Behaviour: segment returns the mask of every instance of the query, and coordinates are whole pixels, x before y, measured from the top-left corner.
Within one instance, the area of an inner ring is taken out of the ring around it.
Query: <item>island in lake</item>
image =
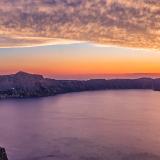
[[[108,80],[104,79],[100,79],[80,80],[57,80],[53,79],[45,78],[41,75],[34,74],[30,74],[25,72],[20,71],[15,74],[7,75],[1,75],[0,78],[0,99],[11,98],[21,98],[38,97],[53,96],[59,94],[73,92],[87,91],[98,90],[108,90],[129,89],[149,89],[157,91],[160,91],[160,78],[155,79],[149,78],[127,79],[112,79]]]

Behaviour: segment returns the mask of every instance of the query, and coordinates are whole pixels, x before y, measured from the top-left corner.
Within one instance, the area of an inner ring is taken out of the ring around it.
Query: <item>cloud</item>
[[[29,47],[44,46],[48,45],[52,45],[71,44],[82,43],[84,42],[72,40],[60,39],[56,38],[40,37],[30,37],[32,36],[28,37],[20,36],[21,37],[17,36],[6,36],[6,37],[1,35],[0,38],[0,48],[14,48]]]
[[[160,49],[160,2],[156,0],[85,0],[18,0],[0,0],[0,47],[15,46],[22,46],[42,44],[48,42],[55,42],[56,39],[60,39],[84,41],[88,41],[105,45],[118,45],[127,47],[131,47],[151,49]]]

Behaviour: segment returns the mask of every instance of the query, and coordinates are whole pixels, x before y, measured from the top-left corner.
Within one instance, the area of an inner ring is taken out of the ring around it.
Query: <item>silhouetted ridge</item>
[[[0,98],[14,98],[33,97],[52,96],[58,94],[72,92],[86,91],[97,90],[109,90],[114,89],[112,90],[125,89],[150,89],[158,91],[160,91],[160,79],[143,78],[135,79],[112,79],[108,80],[104,79],[93,79],[85,81],[75,80],[58,80],[45,78],[44,79],[42,75],[32,74],[20,71],[15,74],[9,75],[4,75],[0,76]]]
[[[32,78],[36,78],[43,79],[43,76],[42,75],[34,74],[27,73],[27,72],[20,71],[16,73],[15,76],[18,77],[26,77],[30,78],[28,77]]]

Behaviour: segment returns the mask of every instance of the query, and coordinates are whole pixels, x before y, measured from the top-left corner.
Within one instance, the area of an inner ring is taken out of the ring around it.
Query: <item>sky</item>
[[[0,74],[7,74],[14,73],[20,70],[28,72],[37,73],[58,78],[65,78],[83,75],[88,76],[95,77],[95,75],[118,74],[141,73],[160,73],[160,1],[156,0],[17,0],[0,0]]]
[[[160,0],[0,0],[0,47],[34,45],[46,43],[54,43],[60,39],[88,41],[103,44],[112,44],[130,47],[160,49]]]
[[[130,48],[115,46],[104,46],[85,42],[81,43],[77,43],[73,44],[65,44],[42,46],[35,47],[17,48],[0,48],[0,74],[7,74],[14,73],[18,71],[24,71],[34,73],[42,74],[50,77],[63,79],[68,78],[72,79],[73,78],[88,77],[92,78],[97,77],[94,75],[115,74],[138,73],[160,73],[160,52],[158,51],[140,49]]]

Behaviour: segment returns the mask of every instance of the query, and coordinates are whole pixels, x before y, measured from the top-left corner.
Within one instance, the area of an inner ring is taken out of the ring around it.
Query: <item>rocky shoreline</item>
[[[109,90],[130,89],[148,89],[156,91],[160,91],[160,79],[145,78],[133,79],[109,79],[111,80],[101,79],[81,80],[57,80],[53,79],[45,78],[41,75],[31,74],[23,72],[18,72],[18,73],[10,75],[1,75],[0,78],[0,99],[13,98],[21,98],[38,97],[53,96],[59,94],[73,92],[87,91],[98,90]]]

